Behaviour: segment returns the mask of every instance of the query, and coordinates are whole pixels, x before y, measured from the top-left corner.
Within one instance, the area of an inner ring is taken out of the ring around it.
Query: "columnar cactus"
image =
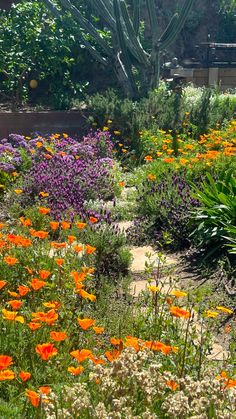
[[[118,79],[123,88],[129,96],[136,97],[140,94],[145,94],[150,88],[154,88],[158,86],[160,74],[160,53],[171,45],[181,30],[185,22],[194,0],[185,0],[180,12],[175,13],[163,33],[159,35],[157,23],[157,14],[155,4],[155,0],[146,0],[150,23],[152,36],[152,45],[150,51],[145,51],[139,39],[140,15],[140,0],[134,0],[133,13],[131,17],[125,0],[87,0],[96,13],[110,30],[112,34],[112,45],[109,45],[107,41],[102,37],[96,27],[89,20],[84,17],[79,8],[80,0],[58,0],[62,11],[69,11],[78,23],[81,29],[79,36],[81,41],[95,59],[104,65],[112,65]],[[48,8],[56,17],[60,18],[61,12],[55,5],[52,0],[42,0]],[[99,46],[102,53],[95,49],[83,34],[90,34]],[[140,90],[138,90],[134,74],[134,68],[142,81]]]

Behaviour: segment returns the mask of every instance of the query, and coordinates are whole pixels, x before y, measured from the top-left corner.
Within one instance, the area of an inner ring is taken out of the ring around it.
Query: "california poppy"
[[[47,270],[39,270],[39,275],[41,279],[46,280],[51,274],[51,272]]]
[[[92,254],[96,251],[96,247],[91,246],[89,245],[85,245],[86,253],[88,254]]]
[[[20,371],[19,376],[23,382],[24,382],[30,379],[31,377],[31,373],[23,371]]]
[[[16,311],[17,310],[22,306],[23,302],[18,300],[11,300],[7,302],[9,306],[10,305],[12,308],[12,309]]]
[[[0,381],[11,380],[15,379],[15,373],[11,370],[5,369],[7,370],[0,371]]]
[[[77,228],[82,229],[86,227],[86,223],[81,222],[77,222],[76,224]]]
[[[71,374],[76,376],[80,374],[84,371],[84,367],[82,366],[75,367],[71,366],[70,365],[67,369]]]
[[[1,280],[0,281],[0,291],[7,283],[7,281]]]
[[[44,215],[48,214],[51,210],[49,209],[51,208],[39,207],[38,209],[41,214]]]
[[[17,313],[19,312],[15,311],[9,311],[5,309],[2,309],[3,317],[5,319],[11,321],[17,321],[21,323],[24,323],[24,319],[23,316],[18,316]]]
[[[70,355],[75,358],[78,362],[81,362],[87,359],[91,358],[92,354],[91,350],[85,349],[81,349],[83,350],[77,350],[70,352]]]
[[[38,344],[36,347],[36,351],[41,358],[43,360],[47,360],[51,357],[56,355],[58,352],[56,348],[55,349],[54,344],[50,343],[45,343],[41,344]]]
[[[56,342],[64,341],[68,337],[66,333],[67,332],[61,332],[51,331],[50,334],[51,339]]]
[[[42,281],[36,278],[33,278],[31,282],[30,283],[30,284],[34,291],[36,291],[40,289],[46,285],[46,282],[44,281]]]
[[[18,263],[19,263],[18,259],[14,257],[9,256],[5,256],[3,259],[5,263],[7,263],[9,265],[14,265]]]
[[[34,391],[27,389],[26,391],[26,395],[30,401],[31,403],[34,407],[38,407],[40,402],[40,396]]]
[[[191,314],[190,311],[186,310],[176,306],[171,306],[170,308],[170,312],[173,316],[178,317],[189,318]]]
[[[93,294],[91,294],[82,289],[78,291],[79,295],[83,298],[87,299],[93,302],[94,301],[96,301],[96,296]]]
[[[88,318],[81,319],[79,318],[77,319],[78,323],[83,330],[87,330],[88,329],[95,324],[95,320]]]
[[[6,369],[11,365],[13,364],[13,361],[11,356],[5,355],[0,355],[0,371]]]

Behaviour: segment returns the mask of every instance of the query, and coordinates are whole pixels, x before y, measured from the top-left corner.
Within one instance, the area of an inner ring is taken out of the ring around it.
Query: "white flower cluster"
[[[90,380],[86,383],[79,383],[71,387],[64,388],[61,397],[51,393],[49,401],[44,407],[46,419],[82,418],[105,419],[156,419],[165,417],[175,419],[207,419],[212,416],[221,419],[232,419],[236,413],[235,401],[236,391],[232,389],[223,392],[221,382],[209,378],[201,381],[195,381],[190,376],[180,380],[169,372],[164,371],[162,365],[158,363],[152,351],[146,350],[137,353],[134,349],[125,349],[117,359],[107,366],[97,365],[90,375]],[[173,383],[176,387],[171,388],[167,383]]]

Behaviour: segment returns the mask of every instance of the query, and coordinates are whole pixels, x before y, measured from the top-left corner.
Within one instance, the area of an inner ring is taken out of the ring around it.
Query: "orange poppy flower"
[[[79,273],[75,271],[72,271],[70,274],[73,278],[75,282],[75,283],[80,282],[82,282],[86,277],[86,273],[82,272]]]
[[[105,354],[106,358],[111,362],[118,358],[120,355],[120,351],[116,349],[112,350],[114,351],[106,351]]]
[[[83,350],[77,350],[70,352],[70,355],[75,358],[78,362],[82,362],[87,359],[89,359],[93,356],[91,350],[85,349],[81,349]]]
[[[95,320],[89,318],[81,319],[79,318],[77,319],[78,323],[83,330],[87,330],[88,329],[95,324]]]
[[[25,266],[25,268],[29,274],[33,274],[33,270],[31,269],[27,266],[26,268]]]
[[[49,209],[51,208],[39,207],[38,209],[41,214],[44,215],[48,214],[51,210]]]
[[[31,282],[30,281],[30,286],[32,287],[34,291],[36,291],[40,289],[46,285],[46,282],[44,281],[42,281],[36,278],[33,278]]]
[[[85,245],[86,253],[88,254],[92,254],[96,251],[96,247],[91,246],[89,245]]]
[[[167,388],[168,386],[172,391],[176,391],[177,390],[179,386],[178,383],[177,383],[173,380],[170,380],[166,381]]]
[[[59,226],[59,222],[53,221],[51,222],[50,223],[50,227],[52,230],[56,230]]]
[[[76,224],[77,228],[82,229],[86,227],[86,223],[81,222],[77,222]]]
[[[93,329],[94,330],[96,334],[102,334],[104,331],[104,327],[98,327],[94,326]]]
[[[47,238],[47,237],[49,233],[45,231],[37,231],[33,230],[33,231],[31,230],[30,232],[32,236],[38,238],[43,239]]]
[[[66,221],[62,221],[61,224],[62,229],[65,230],[69,229],[71,225],[71,223]]]
[[[59,243],[55,242],[51,242],[51,247],[55,248],[56,249],[60,249],[65,248],[67,247],[67,243],[65,242]]]
[[[67,335],[66,332],[61,332],[51,331],[50,334],[51,339],[55,341],[56,342],[57,342],[63,341],[69,337]]]
[[[26,391],[26,395],[31,403],[34,407],[38,407],[40,402],[40,396],[34,391],[27,389]]]
[[[90,275],[94,273],[95,271],[96,270],[92,267],[88,267],[84,266],[82,268],[82,272],[86,274],[90,274]]]
[[[8,305],[9,304],[15,312],[17,310],[22,306],[23,302],[18,300],[12,300],[8,301]]]
[[[0,371],[6,369],[11,365],[13,364],[12,357],[7,355],[0,355]]]
[[[86,290],[80,289],[78,292],[81,297],[89,300],[93,302],[96,301],[96,296],[85,291]]]
[[[76,376],[80,374],[84,371],[84,367],[83,366],[79,366],[76,368],[72,366],[69,366],[67,369],[71,374]]]
[[[52,390],[51,387],[47,386],[42,386],[38,388],[40,389],[39,390],[41,394],[48,395],[51,391]]]
[[[173,158],[165,158],[162,160],[166,163],[173,163],[175,159]]]
[[[51,274],[51,272],[47,270],[40,270],[39,273],[40,278],[44,280],[46,280]]]
[[[31,321],[33,322],[28,323],[28,327],[33,331],[37,330],[38,329],[42,326],[40,323],[35,322]]]
[[[148,162],[149,162],[153,161],[153,157],[149,155],[148,155],[144,157],[144,160]]]
[[[19,263],[18,259],[14,257],[9,256],[5,256],[3,259],[5,263],[7,263],[9,265],[14,265],[18,263]]]
[[[73,248],[76,253],[78,253],[82,251],[83,251],[83,246],[75,245]]]
[[[24,382],[30,379],[31,377],[31,373],[23,371],[20,371],[19,376],[23,382]]]
[[[189,318],[191,314],[190,311],[182,309],[182,308],[175,306],[171,306],[170,308],[170,312],[173,316],[178,317]]]
[[[119,185],[122,189],[125,185],[125,182],[124,181],[120,181],[122,182],[119,182]]]
[[[52,309],[47,312],[38,312],[32,313],[33,321],[34,322],[43,322],[49,325],[50,325],[54,324],[57,319],[58,319],[58,315],[54,309]]]
[[[21,224],[25,227],[31,226],[32,224],[31,220],[29,219],[30,218],[26,219],[23,217],[18,218],[20,219]]]
[[[4,228],[5,227],[5,223],[0,223],[0,230]]]
[[[15,379],[15,373],[11,370],[5,369],[7,370],[0,371],[0,381],[11,380]]]
[[[68,239],[69,244],[72,244],[76,239],[76,237],[72,235],[70,235],[67,237]]]
[[[96,223],[98,220],[98,218],[91,216],[90,215],[89,220],[91,223]]]
[[[1,280],[0,281],[0,291],[7,283],[7,281]]]
[[[96,358],[93,356],[91,357],[91,361],[92,361],[94,365],[100,365],[98,364],[102,365],[105,364],[105,360],[104,359]]]
[[[2,309],[3,317],[5,319],[11,321],[17,321],[21,323],[24,323],[24,319],[23,316],[17,316],[17,311],[9,311],[5,309]]]
[[[30,288],[26,286],[22,285],[19,285],[17,289],[19,293],[20,296],[25,296],[30,290]]]
[[[50,308],[57,309],[59,308],[61,304],[59,302],[55,301],[51,301],[43,303],[44,306]]]
[[[58,266],[62,266],[64,263],[64,259],[62,258],[56,258],[55,261]]]
[[[44,343],[42,344],[38,344],[36,347],[36,351],[41,358],[41,359],[46,361],[47,360],[51,357],[56,355],[58,352],[56,348],[55,349],[54,344],[50,343]]]
[[[24,192],[23,191],[22,189],[15,189],[14,192],[18,195],[19,195]]]
[[[152,181],[156,179],[156,176],[152,174],[148,174],[147,177],[148,180]]]
[[[113,337],[111,338],[110,339],[110,343],[115,346],[122,344],[122,339],[118,338],[118,339],[114,337]]]

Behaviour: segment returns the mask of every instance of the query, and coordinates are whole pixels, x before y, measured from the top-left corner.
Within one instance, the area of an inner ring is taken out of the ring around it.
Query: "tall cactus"
[[[150,88],[154,88],[158,86],[160,74],[160,58],[161,52],[168,48],[175,39],[182,29],[188,14],[195,0],[185,0],[180,12],[174,14],[163,33],[159,35],[157,20],[157,12],[155,4],[155,0],[146,0],[150,23],[152,38],[152,43],[150,51],[145,51],[139,39],[140,13],[140,0],[134,0],[133,12],[132,17],[129,12],[127,4],[125,0],[87,0],[94,11],[101,19],[104,25],[108,27],[112,34],[112,45],[109,45],[107,41],[102,37],[97,29],[81,12],[79,7],[81,4],[80,0],[57,0],[62,9],[60,11],[52,0],[41,0],[58,19],[64,11],[69,12],[79,24],[80,29],[78,37],[91,54],[94,59],[105,65],[111,65],[120,83],[127,94],[132,97],[136,97],[141,93],[146,93]],[[142,79],[141,88],[138,90],[136,81],[134,77],[134,68]],[[87,39],[86,34],[89,34],[96,42],[99,46],[100,51],[96,50]]]

